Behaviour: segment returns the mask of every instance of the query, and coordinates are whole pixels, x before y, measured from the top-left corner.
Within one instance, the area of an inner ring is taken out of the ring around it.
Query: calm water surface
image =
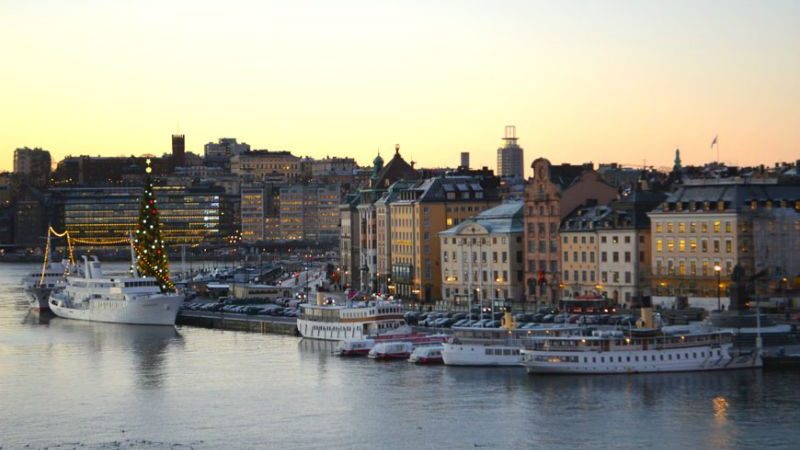
[[[420,367],[403,362],[379,363],[365,359],[340,359],[330,355],[331,345],[290,337],[190,328],[143,327],[87,323],[29,314],[19,283],[20,276],[37,268],[31,264],[0,265],[0,448],[40,447],[137,448],[477,448],[798,448],[797,408],[800,403],[800,373],[763,373],[759,371],[619,376],[527,376],[523,369]]]

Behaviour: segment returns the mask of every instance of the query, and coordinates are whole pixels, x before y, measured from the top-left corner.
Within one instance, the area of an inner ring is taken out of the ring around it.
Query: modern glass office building
[[[138,216],[139,201],[142,194],[142,187],[98,187],[96,188],[68,188],[52,189],[57,196],[59,205],[63,213],[63,225],[73,238],[93,240],[104,239],[124,238],[133,230]],[[223,193],[223,188],[211,187],[155,186],[157,202],[161,216],[162,234],[167,244],[198,244],[204,242],[214,242],[222,238],[220,231]]]

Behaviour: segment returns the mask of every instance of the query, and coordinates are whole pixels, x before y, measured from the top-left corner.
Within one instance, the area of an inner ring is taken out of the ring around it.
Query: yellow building
[[[432,178],[417,182],[411,188],[399,192],[397,201],[390,204],[390,254],[392,283],[389,291],[401,299],[429,302],[441,298],[442,289],[439,233],[500,203],[497,191],[497,178],[492,175],[481,178],[465,175]]]

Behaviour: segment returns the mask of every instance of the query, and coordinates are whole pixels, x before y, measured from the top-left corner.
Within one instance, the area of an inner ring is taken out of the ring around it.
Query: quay
[[[291,317],[281,317],[215,312],[183,310],[178,314],[176,321],[177,325],[250,332],[299,336],[296,326],[296,319]]]

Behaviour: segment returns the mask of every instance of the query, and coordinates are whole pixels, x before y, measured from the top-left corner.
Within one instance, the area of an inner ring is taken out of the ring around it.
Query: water
[[[0,265],[0,448],[283,448],[575,448],[797,448],[796,408],[800,403],[800,377],[791,372],[763,373],[759,371],[601,376],[529,376],[521,369],[422,367],[402,362],[380,363],[365,359],[340,359],[330,355],[330,344],[290,337],[188,328],[143,327],[86,323],[30,314],[17,281],[25,273],[35,270],[35,265]]]

